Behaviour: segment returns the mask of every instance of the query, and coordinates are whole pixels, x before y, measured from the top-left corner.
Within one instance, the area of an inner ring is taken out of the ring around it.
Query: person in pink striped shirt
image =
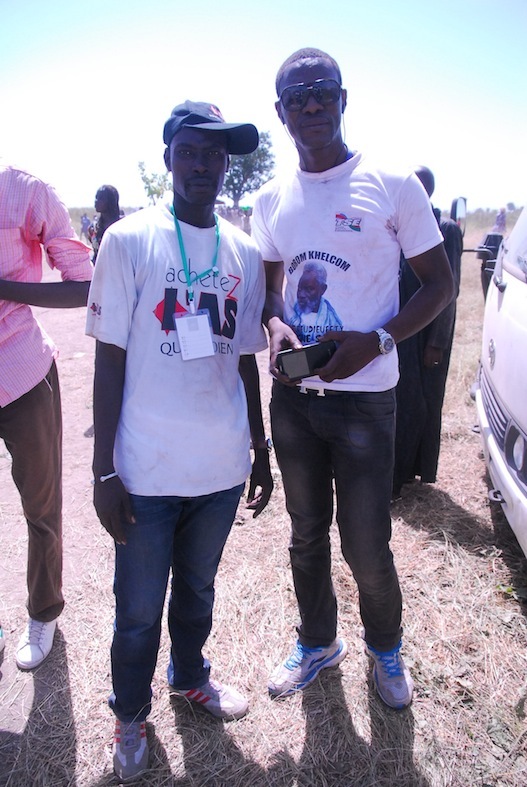
[[[27,573],[29,621],[17,645],[16,660],[20,669],[31,669],[38,666],[48,655],[52,647],[56,621],[64,606],[62,591],[62,418],[55,345],[34,316],[30,307],[64,308],[85,306],[92,273],[89,248],[78,239],[71,225],[67,209],[51,186],[22,170],[0,163],[0,434],[12,458],[12,477],[19,491],[28,528],[28,552]],[[43,282],[43,249],[49,266],[60,271],[62,281]]]

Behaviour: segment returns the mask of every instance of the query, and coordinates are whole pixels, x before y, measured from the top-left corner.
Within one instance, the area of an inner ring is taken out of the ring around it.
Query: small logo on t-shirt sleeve
[[[362,219],[360,218],[347,217],[345,213],[337,213],[335,217],[335,231],[356,232],[361,232],[361,225]]]

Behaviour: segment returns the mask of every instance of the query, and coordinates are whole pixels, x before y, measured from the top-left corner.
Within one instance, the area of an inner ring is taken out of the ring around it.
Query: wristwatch
[[[390,353],[395,347],[395,342],[392,336],[386,331],[382,328],[380,328],[375,330],[379,338],[379,343],[378,347],[381,354],[386,355]]]

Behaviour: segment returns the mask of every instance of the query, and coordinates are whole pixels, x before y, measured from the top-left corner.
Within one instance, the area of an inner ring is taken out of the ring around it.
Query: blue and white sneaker
[[[2,626],[0,624],[0,654],[2,653],[5,647],[5,638]]]
[[[298,640],[294,650],[284,662],[277,666],[270,677],[268,687],[269,692],[272,697],[285,697],[302,690],[313,682],[322,669],[337,666],[345,657],[347,653],[347,645],[343,639],[338,638],[328,647],[306,647]]]
[[[395,709],[401,709],[407,707],[412,701],[414,683],[400,653],[401,641],[397,646],[388,652],[381,652],[366,644],[366,652],[374,661],[373,678],[376,689],[380,697],[386,705]]]

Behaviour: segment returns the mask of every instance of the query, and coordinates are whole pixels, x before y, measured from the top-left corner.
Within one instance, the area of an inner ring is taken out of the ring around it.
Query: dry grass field
[[[340,633],[349,642],[349,655],[339,668],[327,671],[302,694],[280,701],[270,701],[266,689],[267,674],[292,646],[297,613],[288,564],[288,525],[279,473],[273,460],[276,489],[267,510],[254,521],[241,504],[218,576],[214,628],[206,649],[215,675],[238,686],[250,697],[250,713],[239,722],[223,723],[169,695],[166,682],[168,639],[165,629],[154,684],[153,710],[147,725],[152,771],[136,784],[152,787],[516,787],[527,784],[527,693],[526,562],[500,511],[488,504],[486,475],[470,392],[479,357],[483,302],[475,254],[464,254],[456,336],[444,410],[443,439],[438,482],[434,485],[409,484],[393,509],[393,548],[404,595],[404,653],[417,685],[412,707],[400,713],[384,707],[372,688],[371,671],[361,645],[356,590],[334,536],[334,578],[339,604]],[[40,311],[41,320],[59,344],[65,427],[65,591],[67,601],[50,658],[34,673],[21,673],[14,665],[14,647],[24,623],[25,527],[10,477],[8,455],[0,445],[0,615],[8,637],[0,674],[0,785],[7,787],[102,787],[113,784],[110,751],[113,721],[106,702],[110,687],[109,650],[112,633],[112,543],[97,521],[91,503],[91,436],[91,382],[94,346],[83,334],[84,310]],[[269,387],[264,353],[259,358],[266,415]],[[469,230],[465,247],[474,248],[484,233],[479,225]]]

